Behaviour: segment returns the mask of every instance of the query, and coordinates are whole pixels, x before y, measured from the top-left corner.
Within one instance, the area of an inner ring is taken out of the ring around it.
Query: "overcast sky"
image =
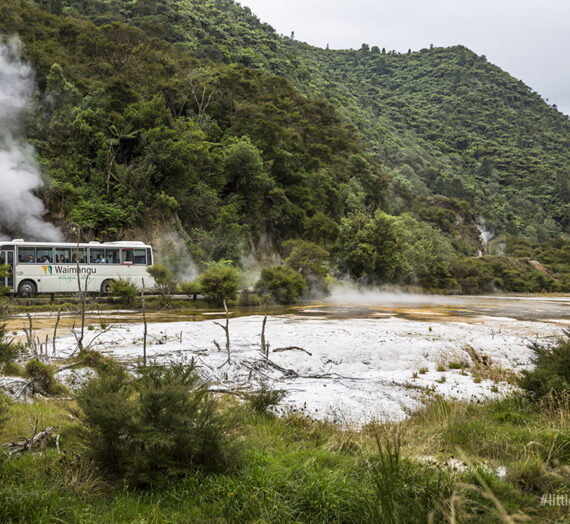
[[[524,82],[564,113],[570,116],[570,0],[238,0],[241,5],[249,7],[261,20],[270,24],[277,32],[289,36],[294,30],[296,39],[321,47],[329,46],[336,49],[358,48],[364,43],[402,52],[428,47],[432,43],[436,46],[464,45]]]

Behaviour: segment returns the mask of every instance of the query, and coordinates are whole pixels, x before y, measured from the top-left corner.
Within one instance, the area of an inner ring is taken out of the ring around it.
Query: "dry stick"
[[[286,376],[295,377],[299,377],[299,374],[295,371],[291,369],[287,369],[282,367],[268,359],[266,361],[266,366],[267,364],[270,366],[282,372]]]
[[[267,315],[265,315],[264,318],[262,326],[261,339],[261,349],[262,353],[265,357],[266,362],[267,362],[269,349],[268,345],[266,345],[265,332],[266,323],[267,319]]]
[[[237,396],[241,398],[247,397],[248,393],[249,392],[245,391],[226,389],[220,389],[212,388],[207,390],[208,392],[212,393],[229,394]]]
[[[62,310],[58,310],[58,313],[54,329],[52,345],[53,346],[52,353],[52,357],[56,357],[56,339],[58,326],[60,321],[61,311]]]
[[[222,366],[226,364],[231,364],[231,350],[230,346],[229,323],[229,313],[225,299],[223,302],[226,315],[226,319],[225,326],[217,322],[213,322],[219,326],[225,331],[226,337],[226,343],[227,359]],[[219,346],[216,342],[216,345],[219,350]]]
[[[77,240],[76,255],[76,272],[78,288],[78,298],[80,302],[81,318],[81,329],[80,336],[76,338],[80,354],[83,350],[84,326],[85,310],[85,302],[82,291],[81,284],[80,272],[79,253],[79,232],[78,234]]]
[[[34,445],[39,445],[43,444],[52,436],[54,428],[52,426],[48,426],[43,430],[36,433],[37,429],[38,428],[34,429],[34,433],[33,437],[29,439],[25,439],[23,443],[10,442],[1,446],[13,448],[9,455],[16,455],[27,451],[31,452]]]
[[[28,345],[34,356],[37,357],[37,349],[33,334],[33,321],[31,316],[30,313],[27,313],[27,317],[29,322],[29,328],[27,329],[24,327],[23,329],[26,335],[28,341]]]
[[[45,341],[44,356],[47,362],[48,358],[48,346],[49,338],[48,334],[46,334]]]
[[[147,321],[146,317],[145,296],[145,288],[144,277],[142,280],[142,288],[141,292],[142,308],[144,328],[143,341],[143,364],[146,368],[147,348]]]
[[[36,423],[32,424],[33,432],[32,438],[30,439],[30,443],[28,451],[31,452],[35,437],[36,437],[37,431],[38,419],[36,416],[35,422]]]
[[[295,346],[287,346],[289,347],[284,347],[273,349],[273,352],[294,351],[294,350],[298,351],[302,351],[306,353],[312,357],[312,353],[308,351],[303,348]]]

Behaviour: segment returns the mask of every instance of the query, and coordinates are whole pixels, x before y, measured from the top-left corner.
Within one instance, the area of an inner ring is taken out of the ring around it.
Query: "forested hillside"
[[[568,229],[568,121],[520,83],[462,47],[399,55],[365,47],[357,51],[328,51],[280,37],[248,11],[229,1],[97,2],[0,0],[0,33],[21,38],[24,57],[33,64],[39,89],[27,120],[27,139],[34,145],[48,183],[42,195],[52,219],[65,229],[79,225],[84,238],[115,239],[137,232],[147,235],[158,223],[181,233],[196,263],[227,259],[238,262],[249,252],[275,251],[288,260],[302,252],[306,263],[318,262],[354,277],[474,292],[493,289],[541,291],[566,288],[565,263],[545,272],[506,257],[489,268],[483,260],[467,264],[463,258],[483,251],[476,224],[482,219],[499,234],[503,230],[528,241],[530,248]]]
[[[570,232],[570,123],[567,116],[550,106],[522,82],[463,47],[423,49],[419,52],[400,54],[364,44],[357,50],[325,50],[278,36],[269,25],[261,23],[250,11],[230,0],[139,2],[114,1],[94,2],[66,1],[64,11],[88,18],[100,25],[116,20],[147,28],[151,25],[159,28],[163,38],[193,52],[202,59],[228,63],[238,63],[287,78],[304,94],[330,100],[337,110],[359,128],[367,149],[384,167],[406,183],[417,194],[440,194],[466,200],[485,218],[488,227],[497,233],[506,232],[540,242],[561,232]]]

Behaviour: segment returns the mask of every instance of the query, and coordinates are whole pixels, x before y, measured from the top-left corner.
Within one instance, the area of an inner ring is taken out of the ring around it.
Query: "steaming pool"
[[[314,418],[331,420],[348,425],[359,425],[375,420],[400,420],[435,395],[451,398],[478,400],[502,394],[513,388],[506,381],[510,372],[517,372],[529,366],[531,353],[529,346],[533,341],[552,342],[570,327],[570,296],[503,296],[453,297],[374,293],[343,292],[332,296],[325,302],[285,308],[232,310],[229,323],[232,363],[227,363],[225,331],[214,322],[225,323],[223,311],[191,310],[148,314],[147,356],[150,360],[161,363],[194,359],[201,375],[212,383],[212,389],[253,389],[263,382],[273,388],[285,390],[287,395],[278,407],[278,411],[301,411]],[[143,327],[140,312],[92,313],[87,318],[86,342],[95,349],[134,366],[142,356]],[[62,317],[57,344],[57,358],[63,358],[74,352],[76,344],[70,329],[76,317]],[[33,322],[41,337],[53,332],[54,314],[38,314]],[[266,365],[259,348],[264,313],[268,315],[265,331],[270,363]],[[25,318],[13,317],[9,328],[21,335]],[[60,373],[63,381],[78,381],[73,370]],[[301,349],[275,350],[293,346]],[[215,339],[223,351],[215,348]]]

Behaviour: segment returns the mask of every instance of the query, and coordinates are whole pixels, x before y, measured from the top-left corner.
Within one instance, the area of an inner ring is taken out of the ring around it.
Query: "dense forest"
[[[0,32],[6,36],[17,34],[23,43],[23,55],[35,68],[38,92],[27,116],[27,138],[34,146],[46,178],[42,195],[51,219],[67,231],[77,225],[86,239],[110,240],[136,234],[151,240],[165,230],[177,230],[197,264],[226,259],[242,265],[246,254],[284,260],[308,280],[332,272],[381,283],[390,282],[466,292],[564,290],[570,287],[567,236],[570,231],[569,120],[517,80],[463,47],[426,49],[401,55],[364,44],[360,50],[336,51],[316,48],[278,35],[248,10],[229,0],[142,1],[0,0]],[[487,251],[477,226],[490,230],[498,237],[491,248],[499,256],[472,258]]]

